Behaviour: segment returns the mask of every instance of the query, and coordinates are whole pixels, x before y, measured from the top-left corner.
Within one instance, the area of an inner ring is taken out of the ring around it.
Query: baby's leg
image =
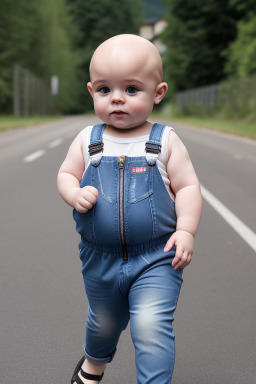
[[[126,327],[129,321],[128,301],[123,298],[118,290],[115,296],[113,292],[109,296],[106,289],[103,291],[98,287],[94,294],[91,291],[89,299],[90,305],[86,325],[86,337],[84,350],[85,360],[81,367],[85,374],[80,370],[78,374],[79,379],[76,379],[75,384],[98,384],[98,380],[86,380],[86,374],[96,375],[100,376],[103,372],[107,363],[111,362],[115,354],[118,341],[121,333]]]
[[[175,350],[174,337],[172,325],[174,313],[177,303],[182,282],[182,272],[174,270],[170,264],[157,266],[156,264],[149,267],[136,281],[131,288],[129,295],[130,311],[130,320],[131,334],[135,348],[136,368],[138,384],[170,384],[173,371],[175,356]]]
[[[129,314],[128,301],[121,296],[119,292],[117,293],[116,298],[113,293],[108,298],[106,292],[101,292],[101,297],[95,298],[90,297],[90,305],[86,325],[85,350],[84,348],[85,355],[90,362],[96,364],[105,364],[111,362],[116,351],[116,347],[121,333],[126,327],[129,321]]]
[[[82,271],[84,278],[84,283],[87,296],[89,303],[88,315],[86,325],[86,334],[84,352],[87,361],[92,364],[103,366],[112,361],[121,332],[125,329],[129,321],[129,304],[127,299],[123,297],[120,291],[119,284],[120,265],[122,264],[122,255],[104,253],[97,250],[85,249],[81,253],[81,258],[83,265]]]

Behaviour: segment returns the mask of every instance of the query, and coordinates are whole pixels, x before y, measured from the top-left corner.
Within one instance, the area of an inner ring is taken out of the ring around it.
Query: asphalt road
[[[70,383],[70,377],[82,351],[87,304],[84,292],[77,246],[79,238],[76,234],[71,209],[59,197],[56,187],[56,175],[73,137],[85,126],[96,122],[96,118],[74,117],[50,124],[0,134],[0,368],[0,384],[62,384]],[[173,124],[187,147],[202,185],[240,220],[236,231],[216,210],[214,205],[205,200],[202,221],[196,240],[196,247],[192,263],[184,272],[184,281],[174,323],[174,331],[176,335],[176,363],[172,384],[256,384],[256,338],[255,325],[256,313],[255,296],[256,254],[251,245],[239,234],[244,228],[239,223],[245,224],[251,232],[253,242],[256,229],[256,142]],[[114,361],[107,368],[103,384],[136,383],[133,347],[128,328],[122,335]]]

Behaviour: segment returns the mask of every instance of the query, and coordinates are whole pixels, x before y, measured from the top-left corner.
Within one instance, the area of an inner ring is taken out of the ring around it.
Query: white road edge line
[[[31,162],[37,159],[45,154],[45,151],[43,150],[39,150],[27,156],[23,159],[25,163]]]
[[[203,198],[212,206],[229,225],[233,228],[250,247],[256,252],[256,234],[245,224],[235,215],[224,205],[213,195],[207,189],[201,185],[201,190]]]
[[[48,144],[49,148],[54,148],[61,144],[63,141],[63,139],[61,138],[59,138],[55,140]]]

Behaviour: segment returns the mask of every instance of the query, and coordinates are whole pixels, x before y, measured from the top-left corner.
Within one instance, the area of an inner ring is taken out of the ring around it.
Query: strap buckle
[[[99,152],[103,151],[104,143],[102,142],[99,142],[91,144],[88,146],[88,151],[90,155],[92,155]]]
[[[151,153],[158,154],[162,151],[161,150],[162,145],[160,144],[153,143],[149,141],[147,141],[145,145],[145,147],[147,154],[148,152]]]

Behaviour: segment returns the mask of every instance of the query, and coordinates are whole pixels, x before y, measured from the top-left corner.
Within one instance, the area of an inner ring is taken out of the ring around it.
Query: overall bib
[[[93,126],[89,148],[91,161],[83,176],[80,187],[93,186],[99,191],[96,204],[85,214],[73,211],[77,231],[81,236],[79,247],[85,288],[89,303],[84,352],[87,359],[95,364],[104,364],[110,362],[114,356],[120,335],[130,321],[131,336],[135,347],[135,353],[137,380],[138,384],[170,384],[172,376],[175,354],[174,336],[172,332],[173,315],[175,311],[182,282],[182,270],[177,271],[170,265],[176,252],[174,248],[166,254],[163,250],[167,241],[176,229],[176,221],[175,204],[167,190],[157,165],[157,158],[161,150],[161,138],[165,126],[158,124],[153,125],[148,142],[145,143],[145,153],[138,157],[118,156],[104,156],[104,144],[102,140],[105,123]]]

